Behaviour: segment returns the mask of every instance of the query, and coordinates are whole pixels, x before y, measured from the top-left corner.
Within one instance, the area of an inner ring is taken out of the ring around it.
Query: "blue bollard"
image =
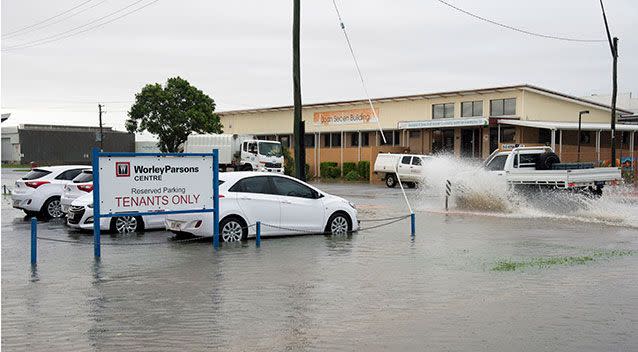
[[[31,264],[34,265],[37,263],[37,220],[35,217],[31,218]]]
[[[411,236],[415,236],[416,228],[415,218],[415,214],[413,212],[410,214],[411,224]]]
[[[256,247],[260,247],[261,237],[261,223],[262,222],[258,221],[256,223]]]

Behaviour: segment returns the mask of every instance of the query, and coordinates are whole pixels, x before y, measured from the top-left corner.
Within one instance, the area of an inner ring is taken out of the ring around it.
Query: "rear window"
[[[51,172],[46,170],[40,169],[33,169],[23,177],[21,178],[24,180],[33,180],[38,179],[51,173]]]
[[[77,176],[73,179],[73,183],[81,183],[92,182],[93,180],[93,178],[92,171],[86,171],[82,172]]]

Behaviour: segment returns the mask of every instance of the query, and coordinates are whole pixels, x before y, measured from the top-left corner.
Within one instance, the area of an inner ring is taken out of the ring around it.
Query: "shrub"
[[[343,174],[346,175],[350,173],[352,171],[357,171],[358,174],[357,168],[357,164],[353,162],[344,162],[343,165]]]
[[[361,179],[361,177],[357,171],[353,170],[352,170],[345,174],[344,178],[348,181],[357,181]],[[344,167],[345,169],[345,164]]]
[[[366,180],[369,180],[370,174],[370,162],[368,161],[359,161],[357,166],[358,172],[361,177]]]
[[[340,177],[341,173],[341,171],[337,163],[335,162],[321,162],[320,165],[320,176],[323,178],[336,178]]]

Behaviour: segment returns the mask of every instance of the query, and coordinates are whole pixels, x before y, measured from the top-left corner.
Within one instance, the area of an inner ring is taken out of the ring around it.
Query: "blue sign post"
[[[211,153],[141,153],[101,152],[98,147],[92,149],[93,187],[94,237],[94,255],[97,259],[101,257],[101,249],[100,240],[101,234],[100,223],[100,219],[104,217],[108,218],[126,216],[145,216],[175,214],[204,213],[213,213],[213,244],[215,248],[219,248],[219,165],[218,150],[214,149]],[[99,157],[139,157],[141,156],[152,157],[212,157],[213,163],[212,167],[213,173],[212,187],[213,195],[213,208],[196,209],[155,212],[132,212],[110,213],[102,214],[100,208],[100,170]]]

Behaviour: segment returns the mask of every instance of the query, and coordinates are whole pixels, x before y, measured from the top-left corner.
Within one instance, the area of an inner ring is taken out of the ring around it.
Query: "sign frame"
[[[101,255],[100,240],[101,236],[100,219],[125,216],[146,216],[176,214],[205,213],[213,213],[213,245],[216,250],[219,246],[219,154],[218,149],[213,149],[211,153],[146,153],[124,152],[103,152],[97,147],[93,147],[92,152],[93,194],[93,208],[94,256],[98,259]],[[100,180],[99,176],[100,165],[99,161],[100,157],[129,157],[133,158],[142,156],[157,157],[212,157],[213,161],[213,178],[212,182],[213,196],[213,208],[201,208],[186,210],[163,211],[149,212],[130,212],[108,213],[102,214],[100,208],[100,188],[99,184]]]

